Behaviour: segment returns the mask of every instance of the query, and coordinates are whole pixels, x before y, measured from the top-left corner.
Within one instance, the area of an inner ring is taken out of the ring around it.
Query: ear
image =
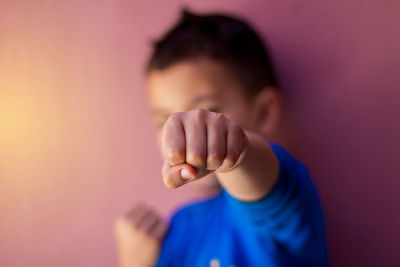
[[[254,107],[253,112],[253,128],[258,132],[268,139],[273,140],[277,135],[278,130],[282,115],[282,97],[280,92],[275,88],[271,87],[267,87],[260,91],[253,101]]]

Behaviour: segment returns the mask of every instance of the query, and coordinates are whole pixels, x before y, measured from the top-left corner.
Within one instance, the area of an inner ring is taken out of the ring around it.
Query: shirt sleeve
[[[323,217],[317,194],[314,186],[304,165],[301,163],[280,146],[274,143],[270,143],[271,147],[278,159],[279,163],[279,176],[276,183],[268,194],[260,200],[252,202],[241,201],[235,198],[224,189],[222,190],[229,208],[235,216],[239,216],[242,221],[244,221],[261,240],[278,249],[287,253],[286,255],[296,255],[300,258],[304,257],[312,260],[318,258],[319,263],[323,262],[326,258],[325,235]]]

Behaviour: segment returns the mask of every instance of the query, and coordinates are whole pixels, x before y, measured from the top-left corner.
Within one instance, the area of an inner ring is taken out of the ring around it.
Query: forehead
[[[150,102],[153,108],[157,108],[174,109],[175,112],[178,109],[183,109],[188,105],[204,101],[213,101],[223,104],[236,98],[243,98],[243,92],[239,87],[234,77],[225,65],[208,59],[197,59],[178,63],[164,70],[154,70],[150,72],[147,78]]]

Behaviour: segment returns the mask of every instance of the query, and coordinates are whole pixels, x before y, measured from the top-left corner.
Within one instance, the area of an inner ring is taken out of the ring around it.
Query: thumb
[[[193,180],[196,178],[197,172],[196,168],[189,164],[185,163],[180,164],[172,166],[167,160],[164,160],[162,171],[163,180],[166,187],[171,188],[175,188],[179,187],[184,184]]]

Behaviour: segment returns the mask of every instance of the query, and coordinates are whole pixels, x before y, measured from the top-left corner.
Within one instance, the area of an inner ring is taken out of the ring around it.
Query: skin
[[[178,63],[164,70],[153,70],[147,75],[149,98],[157,130],[158,140],[164,160],[162,171],[163,183],[169,188],[192,185],[211,194],[219,192],[219,183],[235,198],[245,201],[256,201],[267,195],[277,180],[279,167],[277,159],[267,142],[276,136],[281,114],[281,103],[280,96],[274,88],[265,88],[253,98],[249,98],[230,71],[224,64],[204,58],[199,58]],[[121,217],[116,224],[117,241],[119,250],[120,266],[153,266],[157,260],[161,244],[168,227],[159,214],[141,203],[126,216]]]
[[[158,256],[162,240],[168,229],[168,225],[160,215],[150,207],[142,203],[138,203],[128,214],[117,219],[115,227],[116,240],[120,267],[147,266],[154,266],[156,260]]]

